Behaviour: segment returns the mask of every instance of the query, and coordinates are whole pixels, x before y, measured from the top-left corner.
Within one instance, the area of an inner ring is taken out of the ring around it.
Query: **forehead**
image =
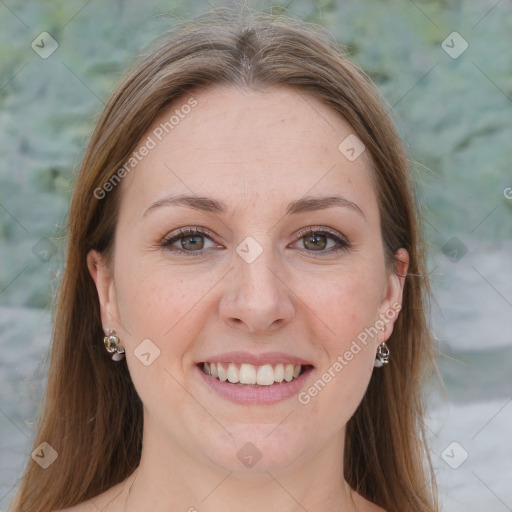
[[[338,191],[353,200],[366,202],[373,193],[371,182],[371,163],[366,151],[353,161],[349,160],[338,146],[349,137],[355,137],[352,127],[330,108],[314,97],[289,87],[270,88],[260,91],[240,89],[234,86],[215,86],[188,93],[161,112],[140,140],[136,165],[122,182],[122,202],[129,202],[133,211],[172,192],[216,196],[235,208],[250,198],[283,201],[298,198],[308,194],[317,195]]]

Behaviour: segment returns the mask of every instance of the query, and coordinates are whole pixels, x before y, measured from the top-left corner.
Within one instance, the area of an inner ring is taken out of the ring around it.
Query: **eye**
[[[205,248],[205,239],[212,241],[212,237],[207,230],[199,227],[192,228],[180,228],[177,232],[173,232],[160,243],[160,246],[174,253],[185,254],[188,256],[198,256],[204,254],[207,248]],[[352,246],[343,236],[336,233],[325,228],[312,228],[310,227],[303,230],[299,233],[299,240],[303,240],[303,246],[308,253],[318,253],[319,258],[323,255],[341,252],[349,250]],[[334,246],[328,247],[328,240],[334,241]],[[316,257],[318,254],[311,254]],[[214,247],[220,247],[214,244]],[[179,241],[178,248],[176,245]]]
[[[176,232],[172,233],[162,241],[161,246],[166,249],[178,253],[185,253],[188,255],[200,255],[204,253],[204,239],[210,239],[207,231],[202,228],[197,227],[195,228],[180,228],[176,234]],[[179,247],[173,245],[180,240]]]
[[[349,250],[352,246],[343,236],[325,228],[310,228],[303,230],[299,233],[300,238],[303,242],[303,246],[311,253],[319,253],[320,257],[322,255],[336,253]],[[328,247],[328,239],[335,242],[334,246]]]

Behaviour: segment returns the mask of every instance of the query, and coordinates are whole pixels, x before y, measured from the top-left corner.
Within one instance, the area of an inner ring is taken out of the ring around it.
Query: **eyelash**
[[[353,248],[347,240],[333,232],[324,228],[315,228],[309,227],[299,232],[298,240],[308,236],[319,235],[326,236],[336,242],[341,247],[334,247],[326,250],[318,251],[312,251],[305,249],[312,257],[321,257],[335,253],[345,252]],[[193,228],[180,228],[177,233],[172,233],[163,240],[160,245],[163,248],[177,254],[184,254],[188,256],[202,256],[208,249],[193,251],[187,251],[176,247],[172,247],[173,243],[185,237],[198,235],[205,236],[210,239],[212,238],[209,232],[203,228],[197,227]]]

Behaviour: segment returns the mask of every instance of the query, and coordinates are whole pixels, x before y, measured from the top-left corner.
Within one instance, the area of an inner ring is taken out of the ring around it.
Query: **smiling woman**
[[[240,14],[222,9],[203,15],[164,40],[135,66],[111,97],[95,129],[77,177],[70,209],[67,263],[59,294],[47,391],[34,449],[40,460],[30,460],[13,506],[16,512],[178,510],[221,511],[243,510],[436,512],[435,484],[425,442],[421,385],[427,372],[434,368],[430,334],[426,324],[428,286],[411,182],[402,145],[376,89],[320,27],[282,17]],[[119,174],[134,155],[140,155],[133,170]]]

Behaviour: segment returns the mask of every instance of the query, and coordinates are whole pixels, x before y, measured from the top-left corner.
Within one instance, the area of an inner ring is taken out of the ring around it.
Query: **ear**
[[[406,277],[409,265],[409,255],[407,249],[401,248],[395,253],[394,267],[387,279],[387,285],[384,296],[379,307],[379,317],[381,320],[380,326],[384,326],[383,332],[379,333],[378,340],[379,344],[388,340],[392,333],[394,324],[402,307],[403,293]]]
[[[119,331],[121,323],[119,314],[114,281],[112,273],[101,254],[95,250],[91,250],[87,255],[87,265],[92,278],[95,283],[98,295],[100,306],[101,319],[105,334],[108,334],[108,330],[111,329]]]

